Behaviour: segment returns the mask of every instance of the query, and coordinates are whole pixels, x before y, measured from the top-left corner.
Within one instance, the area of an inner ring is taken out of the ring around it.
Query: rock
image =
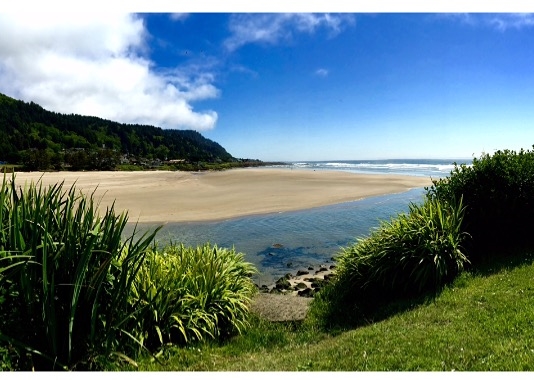
[[[319,268],[319,270],[315,273],[325,272],[323,271],[327,271],[329,270],[325,267],[323,267]]]
[[[337,267],[334,265],[330,265],[329,269],[333,270],[334,269]]]
[[[290,262],[286,264],[287,267],[291,267],[294,265],[292,264],[294,263]]]
[[[278,294],[282,292],[279,289],[275,288],[272,289],[268,292],[271,294]]]
[[[278,249],[283,248],[283,245],[279,243],[276,243],[272,245],[272,248],[274,248]]]
[[[297,276],[306,275],[310,273],[308,271],[300,270],[297,272]]]
[[[314,269],[314,267],[310,266],[308,268],[309,271],[313,271]]]
[[[287,279],[288,280],[293,278],[292,274],[290,273],[286,273],[283,278]]]
[[[291,288],[291,285],[288,280],[284,277],[276,281],[276,283],[275,288],[279,290],[286,290]]]
[[[306,289],[307,287],[307,285],[305,283],[301,282],[297,284],[296,284],[295,288],[299,290],[302,289]]]
[[[307,288],[305,289],[300,291],[299,290],[297,294],[302,297],[313,297],[314,293],[314,290],[310,289],[311,288]]]
[[[314,278],[311,285],[312,288],[319,287],[323,286],[325,284],[325,280],[316,278]]]
[[[269,251],[268,256],[275,256],[275,254],[271,252],[270,253]]]

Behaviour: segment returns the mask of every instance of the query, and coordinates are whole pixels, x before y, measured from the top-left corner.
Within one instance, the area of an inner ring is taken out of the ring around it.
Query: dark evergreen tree
[[[110,170],[119,163],[122,157],[135,157],[141,160],[184,160],[191,163],[203,162],[214,163],[238,161],[221,146],[215,142],[205,138],[199,132],[188,130],[166,130],[153,126],[124,124],[95,117],[72,114],[68,115],[47,111],[34,102],[27,103],[0,94],[0,161],[24,165],[31,170],[64,167],[74,170],[89,169]]]

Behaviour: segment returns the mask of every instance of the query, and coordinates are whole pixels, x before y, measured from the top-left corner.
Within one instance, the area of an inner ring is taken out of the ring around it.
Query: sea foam
[[[398,174],[438,178],[447,177],[454,168],[454,162],[461,164],[470,164],[469,160],[372,160],[354,160],[350,161],[303,161],[289,163],[292,168],[320,170],[332,170],[352,172],[356,173],[389,174]]]

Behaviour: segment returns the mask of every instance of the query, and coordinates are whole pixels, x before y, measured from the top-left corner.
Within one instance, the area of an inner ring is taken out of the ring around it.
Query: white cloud
[[[171,20],[176,21],[183,21],[189,17],[189,14],[187,13],[171,13],[169,17],[170,17]]]
[[[289,40],[295,32],[307,33],[311,34],[320,28],[324,28],[332,35],[339,33],[345,25],[354,23],[354,16],[349,14],[332,15],[328,14],[296,13],[288,14],[235,14],[230,18],[229,27],[231,35],[225,42],[226,48],[231,51],[235,50],[246,44],[253,43],[259,43],[276,44],[282,41]]]
[[[322,68],[315,70],[315,75],[319,76],[324,77],[328,76],[329,72],[327,69]]]
[[[220,91],[212,85],[214,77],[195,68],[179,69],[164,73],[156,72],[153,63],[144,56],[148,34],[141,18],[131,14],[113,14],[108,12],[103,14],[89,13],[44,15],[16,13],[0,15],[0,92],[27,101],[33,101],[50,110],[58,112],[91,115],[127,123],[149,124],[166,128],[186,128],[198,130],[207,130],[216,126],[217,114],[212,111],[196,112],[190,102],[217,97]]]
[[[511,13],[509,14],[497,14],[490,17],[487,22],[498,29],[502,31],[509,29],[521,29],[525,27],[530,27],[534,26],[534,15],[525,13],[521,14],[515,13]]]
[[[486,13],[482,14],[462,13],[455,13],[451,14],[439,14],[435,17],[448,20],[453,20],[474,27],[488,27],[495,28],[503,32],[509,29],[520,29],[534,26],[534,15],[530,13]]]

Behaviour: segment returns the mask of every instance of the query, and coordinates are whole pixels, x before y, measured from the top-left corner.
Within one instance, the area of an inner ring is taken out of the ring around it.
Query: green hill
[[[124,124],[95,117],[73,114],[67,115],[49,111],[32,102],[28,103],[0,94],[0,161],[12,164],[20,164],[31,170],[41,169],[69,169],[73,170],[90,169],[112,169],[119,164],[146,164],[174,160],[191,163],[205,162],[210,163],[225,163],[238,161],[219,144],[204,137],[198,132],[190,130],[167,130],[152,126]]]

